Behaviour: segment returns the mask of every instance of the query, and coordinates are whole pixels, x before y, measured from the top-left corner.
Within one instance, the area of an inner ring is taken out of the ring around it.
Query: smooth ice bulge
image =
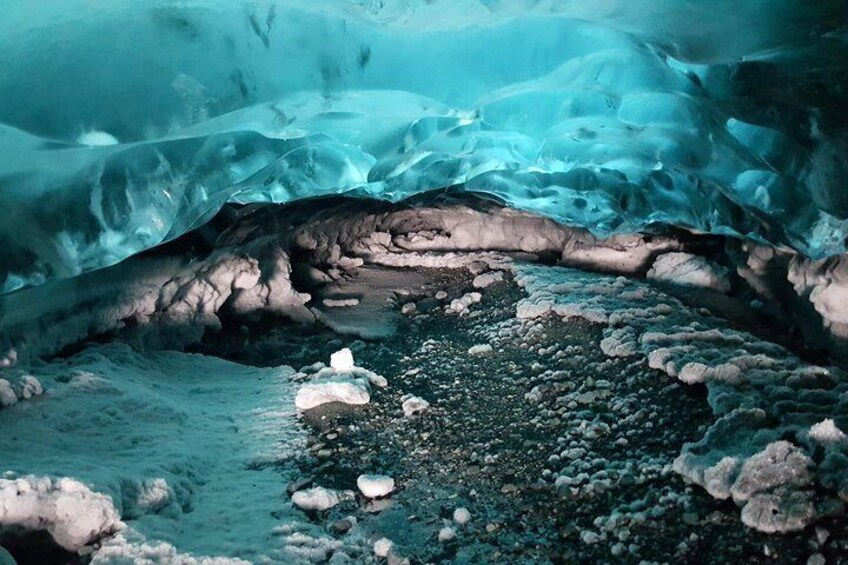
[[[508,204],[601,234],[634,232],[661,223],[786,245],[818,258],[844,251],[848,198],[844,197],[844,89],[838,88],[847,66],[841,2],[778,2],[612,1],[584,3],[500,1],[294,2],[116,2],[6,3],[0,22],[0,50],[6,60],[0,82],[0,216],[0,287],[6,292],[106,266],[178,236],[208,220],[224,203],[279,202],[339,193],[397,201],[422,192],[450,187],[493,195]]]

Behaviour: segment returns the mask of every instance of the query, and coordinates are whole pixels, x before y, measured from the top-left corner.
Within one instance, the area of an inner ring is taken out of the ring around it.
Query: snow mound
[[[337,352],[336,352],[331,355],[330,364],[331,368],[337,371],[348,371],[353,370],[355,366],[352,352],[349,348],[345,348]]]

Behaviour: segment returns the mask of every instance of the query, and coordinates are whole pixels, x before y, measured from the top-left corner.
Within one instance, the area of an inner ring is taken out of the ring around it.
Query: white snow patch
[[[99,549],[93,555],[91,565],[239,565],[250,565],[250,562],[242,559],[226,557],[196,557],[190,554],[180,552],[172,545],[166,542],[152,541],[146,539],[138,533],[131,530],[127,530],[103,540]]]
[[[446,311],[450,313],[463,314],[468,312],[470,306],[480,302],[482,298],[481,294],[477,292],[473,292],[463,295],[461,298],[452,300]]]

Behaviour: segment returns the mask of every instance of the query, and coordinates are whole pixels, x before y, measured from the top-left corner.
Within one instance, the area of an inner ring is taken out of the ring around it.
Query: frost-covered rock
[[[812,461],[801,449],[787,441],[777,441],[770,444],[762,451],[752,456],[742,465],[739,474],[731,488],[731,494],[736,502],[749,500],[753,495],[774,490],[780,487],[802,488],[811,485],[813,478],[811,471]]]
[[[373,551],[375,556],[383,558],[387,557],[394,545],[392,541],[387,538],[381,538],[373,543]]]
[[[477,292],[472,292],[464,295],[461,298],[452,300],[446,310],[448,312],[456,314],[462,314],[467,313],[471,305],[481,302],[482,296],[481,294]]]
[[[357,479],[357,486],[362,494],[368,498],[378,498],[386,496],[395,490],[395,482],[393,478],[384,475],[362,474]]]
[[[402,406],[405,417],[411,417],[417,414],[422,413],[428,410],[430,406],[430,403],[424,399],[419,397],[413,396],[403,401]]]
[[[660,289],[629,279],[588,275],[575,270],[516,265],[514,277],[528,295],[518,304],[518,316],[526,320],[554,314],[566,319],[575,317],[606,325],[604,349],[609,356],[623,343],[627,352],[647,359],[649,366],[687,383],[705,383],[710,405],[717,418],[700,441],[686,444],[672,469],[714,496],[721,499],[731,498],[745,509],[745,523],[765,531],[791,531],[817,520],[816,508],[820,504],[826,507],[834,494],[848,501],[848,484],[843,471],[848,462],[845,446],[835,422],[840,421],[848,405],[848,388],[840,371],[806,363],[782,347],[742,331],[727,328],[720,320],[705,316]],[[544,387],[538,384],[527,396],[536,402],[544,396]]]
[[[607,329],[603,332],[605,337],[600,341],[600,347],[605,354],[610,357],[630,357],[638,354],[638,342],[636,334],[632,328],[626,327],[625,328]]]
[[[313,511],[322,511],[327,510],[337,505],[341,502],[342,498],[337,491],[318,486],[313,488],[301,490],[293,493],[291,498],[294,505],[304,510]]]
[[[486,273],[476,276],[472,282],[472,286],[477,289],[484,289],[496,283],[504,280],[504,274],[500,271],[495,271],[497,272]]]
[[[94,492],[80,482],[70,478],[53,479],[45,477],[27,476],[15,479],[0,479],[0,526],[10,527],[14,526],[33,531],[46,530],[57,544],[70,551],[76,551],[124,528],[124,526],[109,496]]]
[[[456,532],[451,526],[445,526],[441,528],[438,534],[438,541],[441,543],[446,543],[451,541],[456,538]]]
[[[844,432],[837,427],[833,419],[828,418],[810,427],[808,434],[810,438],[821,444],[832,444],[845,443],[848,438]]]
[[[10,407],[18,402],[18,398],[10,382],[5,379],[0,379],[0,408]]]
[[[748,526],[767,533],[782,533],[802,530],[816,519],[816,512],[810,491],[782,490],[771,493],[757,494],[747,501],[741,512],[741,517],[744,524]]]
[[[472,346],[468,350],[468,354],[474,356],[489,356],[494,354],[493,347],[489,344],[480,344]]]
[[[468,523],[471,519],[471,515],[467,508],[463,507],[459,507],[454,510],[453,515],[453,519],[456,523],[460,525],[464,525]]]
[[[360,301],[356,298],[337,299],[327,298],[322,299],[322,304],[327,307],[332,308],[341,308],[350,307],[358,305]]]
[[[25,399],[29,399],[35,396],[40,396],[43,392],[43,387],[39,380],[33,376],[29,375],[25,375],[21,380],[21,398]]]
[[[730,283],[728,277],[728,269],[715,264],[703,257],[683,252],[672,252],[659,255],[654,262],[647,274],[647,278],[687,286],[712,289],[726,294],[730,289]]]

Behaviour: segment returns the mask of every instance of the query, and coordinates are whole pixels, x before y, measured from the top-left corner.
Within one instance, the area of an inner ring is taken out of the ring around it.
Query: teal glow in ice
[[[52,3],[7,0],[0,11],[0,209],[0,290],[5,292],[109,265],[180,235],[207,220],[226,202],[284,202],[334,193],[397,200],[447,186],[491,194],[514,206],[587,228],[599,235],[637,231],[655,222],[785,244],[816,257],[842,252],[848,228],[844,126],[846,50],[842,1],[614,0],[592,2],[505,0],[356,0],[287,2],[76,0]]]

